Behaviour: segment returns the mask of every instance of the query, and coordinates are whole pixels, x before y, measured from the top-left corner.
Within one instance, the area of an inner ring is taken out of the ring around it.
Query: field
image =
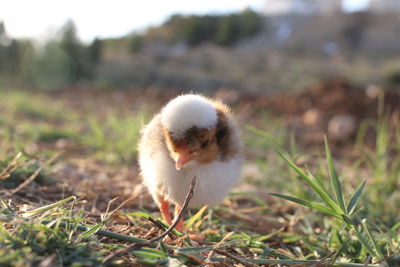
[[[242,181],[220,205],[189,210],[185,216],[188,234],[175,231],[162,240],[134,250],[110,260],[107,265],[138,266],[147,265],[194,266],[198,265],[219,266],[309,266],[400,266],[400,176],[400,97],[398,92],[386,91],[386,98],[380,90],[353,87],[341,81],[331,81],[305,92],[260,96],[221,90],[215,93],[231,105],[240,122],[246,148]],[[97,90],[89,88],[72,88],[51,92],[2,88],[0,95],[0,266],[98,266],[112,253],[133,243],[140,243],[160,235],[166,228],[153,201],[141,183],[136,160],[137,153],[136,146],[140,129],[162,105],[181,92],[154,90]],[[355,128],[347,134],[339,135],[328,131],[330,121],[335,114],[351,115]],[[149,216],[157,220],[159,224],[149,221]]]

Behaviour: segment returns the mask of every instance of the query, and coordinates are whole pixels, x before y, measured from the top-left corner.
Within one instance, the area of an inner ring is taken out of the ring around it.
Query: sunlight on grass
[[[148,116],[145,112],[144,112],[131,116],[119,116],[115,113],[108,114],[106,118],[102,120],[91,117],[88,118],[87,123],[89,130],[82,135],[80,139],[82,144],[94,150],[96,156],[110,163],[115,163],[130,162],[134,160],[137,154],[136,145],[138,141],[140,129],[141,129]]]
[[[325,144],[325,155],[299,147],[281,119],[263,112],[255,123],[244,126],[244,137],[247,148],[246,165],[256,169],[257,175],[250,174],[244,179],[251,187],[231,193],[221,205],[190,210],[185,222],[187,227],[204,239],[198,243],[177,232],[178,239],[174,240],[170,238],[135,251],[115,263],[144,264],[176,264],[199,265],[207,261],[232,265],[242,261],[248,264],[293,265],[331,264],[331,266],[363,267],[365,262],[372,266],[395,266],[399,264],[400,234],[400,215],[397,208],[400,204],[400,194],[397,190],[400,170],[400,127],[392,124],[391,119],[381,107],[377,120],[366,121],[359,132],[356,164],[349,164],[350,156],[341,158],[332,156],[327,140]],[[147,219],[150,215],[164,225],[150,204],[131,207],[110,216],[108,210],[96,211],[96,202],[102,198],[85,202],[89,195],[76,189],[81,197],[70,205],[73,197],[65,198],[63,189],[58,188],[61,201],[43,199],[43,203],[36,203],[23,193],[17,196],[23,199],[18,202],[7,191],[20,185],[40,167],[42,160],[55,152],[64,151],[71,154],[42,170],[26,190],[48,188],[70,182],[67,175],[77,175],[78,179],[87,179],[87,174],[73,164],[72,159],[101,162],[93,168],[108,166],[111,170],[133,165],[137,156],[136,145],[141,127],[150,118],[147,110],[121,107],[103,108],[80,103],[85,107],[76,108],[63,99],[30,92],[7,91],[0,100],[0,109],[3,115],[0,119],[0,183],[5,197],[0,202],[0,265],[37,265],[46,260],[58,265],[98,265],[104,257],[128,243],[142,242],[160,231]],[[365,134],[377,133],[374,145],[364,142]],[[60,166],[64,172],[59,180],[53,180],[52,175]],[[297,204],[292,205],[277,199],[272,200],[266,192]],[[218,248],[235,255],[237,260],[218,253]]]
[[[4,141],[5,145],[0,148],[0,157],[16,150],[32,156],[38,151],[38,145],[47,144],[48,149],[57,149],[54,145],[59,145],[58,141],[62,140],[74,144],[79,147],[86,147],[94,157],[113,164],[130,163],[134,161],[137,153],[136,148],[137,141],[141,127],[148,118],[148,114],[145,110],[137,113],[119,113],[115,111],[108,111],[102,115],[94,113],[81,112],[65,106],[58,101],[41,95],[35,96],[29,93],[16,91],[10,92],[6,91],[0,101],[0,108],[4,108],[4,115],[0,121],[0,136]]]
[[[392,250],[388,244],[396,242],[397,236],[390,232],[386,232],[388,238],[381,239],[377,243],[377,237],[386,229],[377,229],[375,225],[368,224],[366,219],[359,218],[356,214],[356,207],[363,192],[365,186],[365,182],[361,184],[348,201],[346,203],[342,189],[343,188],[333,163],[332,157],[326,137],[325,144],[327,163],[331,184],[331,188],[335,197],[332,197],[332,193],[325,188],[325,182],[312,175],[310,171],[305,172],[284,155],[278,152],[279,155],[298,175],[302,179],[309,185],[322,201],[322,203],[281,194],[272,193],[273,196],[285,199],[321,212],[335,219],[336,223],[330,227],[346,227],[350,234],[354,235],[362,245],[359,249],[348,244],[352,238],[346,233],[339,239],[341,244],[338,244],[342,253],[353,251],[357,251],[359,261],[364,263],[368,254],[373,257],[373,262],[379,262],[387,266],[389,259],[384,255],[390,255],[396,252]]]
[[[8,216],[2,217],[0,227],[0,264],[6,266],[33,266],[49,260],[52,257],[51,263],[69,265],[75,264],[86,265],[100,264],[101,251],[87,248],[102,247],[95,239],[86,239],[82,241],[79,235],[72,235],[76,230],[73,223],[78,222],[83,219],[76,214],[72,215],[68,210],[62,207],[63,204],[71,200],[75,199],[75,197],[71,197],[64,200],[45,207],[40,208],[28,214],[33,215],[44,212],[46,213],[29,220],[25,220],[7,204],[2,200],[0,210],[0,214]],[[43,220],[50,218],[56,219],[52,224],[47,226],[42,223]],[[70,222],[70,227],[60,227],[60,221]]]
[[[391,123],[391,118],[388,111],[384,109],[383,96],[381,94],[378,112],[376,120],[369,120],[364,122],[361,126],[357,138],[357,148],[361,155],[361,162],[364,163],[372,178],[367,189],[369,197],[364,200],[370,203],[366,207],[365,213],[373,217],[379,218],[383,222],[391,224],[397,223],[400,218],[400,211],[391,209],[392,205],[400,206],[400,193],[398,189],[398,184],[400,177],[400,125]],[[376,136],[374,147],[364,143],[364,138],[368,130],[372,130]]]

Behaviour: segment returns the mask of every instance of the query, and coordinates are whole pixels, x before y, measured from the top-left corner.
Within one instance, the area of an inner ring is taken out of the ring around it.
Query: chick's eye
[[[210,142],[211,141],[207,140],[201,144],[201,148],[203,149],[207,148]]]

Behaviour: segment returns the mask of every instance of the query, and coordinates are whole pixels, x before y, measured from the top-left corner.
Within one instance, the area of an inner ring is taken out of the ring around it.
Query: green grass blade
[[[70,196],[70,197],[49,205],[41,207],[37,209],[25,212],[21,215],[24,218],[32,217],[33,216],[46,211],[56,208],[70,201],[72,201],[76,199],[76,196]]]
[[[205,250],[209,250],[214,248],[214,246],[202,246],[200,247],[192,247],[184,248],[180,248],[176,250],[176,253],[193,253]]]
[[[273,249],[269,248],[270,247],[265,247],[262,253],[259,257],[259,258],[264,259],[268,257],[271,253],[272,251],[273,253]]]
[[[168,256],[165,252],[155,249],[147,248],[143,248],[132,252],[135,256],[146,258],[164,258]]]
[[[285,195],[278,194],[274,193],[270,193],[270,195],[271,195],[284,199],[297,203],[301,205],[306,206],[319,211],[321,212],[341,219],[341,216],[334,210],[321,204],[314,202],[312,202],[297,198]]]
[[[332,257],[330,261],[330,264],[334,264],[342,253],[346,250],[350,242],[350,240],[347,240],[347,241],[343,243],[339,249]]]
[[[350,200],[347,207],[348,214],[349,216],[354,212],[358,202],[361,196],[365,186],[366,182],[365,180],[358,188],[351,198],[350,199]]]
[[[390,228],[391,231],[396,231],[399,227],[400,229],[400,222],[396,223],[393,227]]]
[[[203,214],[207,208],[208,206],[206,205],[204,206],[193,216],[187,221],[186,226],[187,228],[191,228],[196,221],[200,220]]]
[[[102,146],[104,143],[105,138],[105,134],[99,123],[99,122],[92,118],[89,118],[88,122],[89,124],[92,135],[96,141],[97,145]]]
[[[137,238],[112,232],[104,230],[99,230],[94,234],[98,235],[116,239],[120,241],[124,241],[132,243],[139,243],[147,241],[146,239]],[[75,226],[77,230],[82,231],[89,231],[90,228],[86,226],[73,224],[74,223],[64,222],[58,222],[59,227],[63,227],[64,228],[69,227],[74,228]],[[57,221],[45,220],[41,222],[41,223],[46,225],[50,227],[50,226],[55,224],[56,222]]]
[[[4,199],[0,197],[0,208],[2,209],[2,213],[4,214],[8,214],[17,215],[17,214],[7,203]]]
[[[266,235],[263,235],[254,239],[257,241],[261,241],[260,242],[267,240],[276,235],[279,233],[281,233],[284,229],[285,228],[282,228],[278,229],[278,230]]]
[[[319,185],[322,189],[322,190],[327,191],[324,186],[321,180],[321,179],[316,176],[312,174],[311,170],[306,166],[305,168],[307,173],[306,173],[310,178],[313,181]]]
[[[352,229],[353,225],[354,227],[355,225],[351,218],[344,214],[341,214],[341,219],[346,223],[348,228],[351,229]]]
[[[278,138],[277,138],[270,134],[260,129],[249,124],[248,124],[245,126],[246,130],[247,130],[253,133],[262,137],[266,140],[269,145],[276,147],[282,147],[282,140]]]
[[[157,266],[161,265],[165,265],[167,262],[168,255],[165,253],[159,250],[147,248],[142,248],[144,249],[136,250],[132,252],[130,252],[138,258],[137,262],[146,265],[146,266],[151,265],[157,265]]]
[[[103,227],[104,223],[101,223],[97,224],[92,227],[87,231],[82,234],[82,237],[86,238],[91,236],[91,235],[95,234]]]
[[[335,168],[333,162],[332,155],[330,151],[328,142],[326,136],[324,136],[325,149],[327,160],[328,168],[332,186],[334,190],[336,197],[338,203],[343,213],[347,214],[349,212],[346,208],[342,190],[342,187],[340,182]]]
[[[334,201],[324,189],[319,186],[319,184],[308,177],[308,175],[298,167],[290,160],[277,150],[276,152],[282,159],[286,161],[291,168],[304,180],[311,186],[314,190],[322,199],[325,203],[329,205],[330,208],[338,212],[342,212],[342,210]]]
[[[357,237],[360,242],[368,252],[371,256],[378,258],[379,258],[379,256],[372,248],[368,242],[365,238],[357,229],[353,228],[352,231]]]
[[[372,243],[372,245],[377,255],[379,255],[380,259],[384,260],[385,258],[375,239],[371,232],[370,231],[368,227],[367,221],[365,218],[362,222],[362,225],[364,230],[367,234]]]

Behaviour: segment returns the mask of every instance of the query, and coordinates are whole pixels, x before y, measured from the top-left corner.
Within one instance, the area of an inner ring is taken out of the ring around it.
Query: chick
[[[218,101],[194,94],[180,95],[172,100],[142,129],[141,138],[138,145],[139,155],[139,163],[144,183],[158,206],[165,221],[170,224],[172,222],[169,210],[170,203],[175,204],[175,217],[179,211],[189,190],[192,179],[196,176],[196,185],[194,189],[194,193],[189,205],[194,206],[217,204],[226,196],[229,190],[239,180],[241,172],[241,157],[242,143],[240,139],[238,129],[228,107]],[[181,219],[176,229],[183,230],[183,223]]]

